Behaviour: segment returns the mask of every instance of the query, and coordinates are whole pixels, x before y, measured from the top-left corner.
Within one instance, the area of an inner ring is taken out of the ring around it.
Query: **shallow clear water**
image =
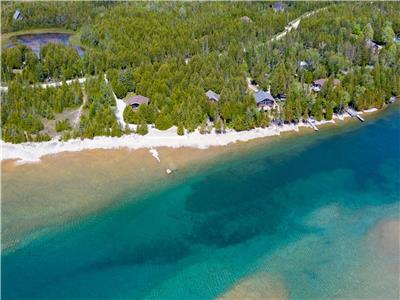
[[[132,298],[211,299],[230,289],[241,279],[261,270],[281,278],[291,298],[378,297],[382,293],[390,297],[399,293],[397,284],[384,276],[386,270],[371,271],[371,257],[376,257],[368,248],[367,235],[379,219],[399,217],[400,112],[397,106],[364,124],[351,125],[345,129],[334,129],[279,142],[265,149],[261,146],[235,159],[225,158],[208,170],[161,190],[156,189],[140,201],[130,201],[124,198],[121,204],[39,237],[23,247],[2,256],[2,289],[4,298]],[[371,277],[380,271],[382,283],[371,285]]]
[[[38,57],[40,56],[40,51],[43,46],[49,43],[60,43],[64,45],[70,45],[70,34],[60,33],[42,33],[38,34],[32,34],[20,35],[15,38],[20,43],[29,47],[33,50]],[[78,46],[74,46],[81,58],[84,54],[84,50]],[[14,45],[10,43],[9,47],[13,47]]]

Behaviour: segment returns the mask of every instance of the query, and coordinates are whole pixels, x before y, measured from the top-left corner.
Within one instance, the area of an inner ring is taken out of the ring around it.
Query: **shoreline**
[[[144,136],[136,134],[124,135],[120,137],[111,137],[99,136],[92,139],[75,139],[64,142],[55,137],[51,141],[45,142],[33,142],[16,144],[0,141],[1,152],[1,161],[16,160],[17,164],[40,162],[43,156],[59,154],[65,152],[76,152],[84,150],[105,149],[103,150],[118,149],[127,149],[131,150],[144,149],[152,149],[161,147],[176,148],[180,148],[185,147],[199,149],[206,149],[213,146],[224,146],[239,142],[245,142],[256,139],[277,136],[285,132],[297,132],[302,128],[313,128],[307,123],[301,122],[297,124],[285,124],[281,126],[273,125],[266,128],[257,128],[246,131],[239,132],[231,129],[224,133],[218,134],[214,132],[207,134],[200,134],[198,130],[192,133],[187,133],[182,136],[177,135],[175,125],[164,132],[154,128],[149,128],[149,133]],[[316,126],[328,124],[335,124],[337,119],[341,121],[352,117],[347,113],[340,115],[334,115],[332,120],[314,121]],[[373,108],[359,113],[371,113],[384,110],[380,110]]]

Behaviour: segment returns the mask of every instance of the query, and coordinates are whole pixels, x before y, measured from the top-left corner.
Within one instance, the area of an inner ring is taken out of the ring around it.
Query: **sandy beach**
[[[386,220],[381,222],[376,226],[374,234],[375,238],[376,249],[380,255],[395,255],[400,257],[400,219],[394,219],[392,220]],[[399,272],[399,270],[396,271]]]
[[[192,133],[187,133],[183,136],[176,135],[176,126],[165,131],[161,131],[151,127],[148,134],[144,136],[133,134],[120,137],[96,137],[92,139],[76,139],[65,142],[59,141],[57,137],[48,142],[15,144],[3,142],[2,140],[0,145],[2,150],[1,160],[16,160],[20,163],[34,162],[38,162],[43,156],[65,152],[75,152],[84,150],[103,149],[141,149],[145,148],[149,149],[163,147],[177,148],[186,147],[201,149],[206,149],[213,146],[225,146],[229,144],[240,142],[244,142],[255,139],[274,136],[278,136],[282,133],[292,131],[296,132],[303,128],[311,128],[311,124],[301,122],[298,124],[285,124],[281,126],[273,125],[266,128],[258,128],[247,131],[238,132],[233,130],[228,130],[223,134],[212,133],[203,135],[197,130]],[[337,121],[352,118],[346,113],[342,115],[334,115],[333,120],[327,121],[314,121],[316,126],[328,124],[333,124]],[[363,112],[368,113],[374,112],[378,109],[373,109]]]
[[[242,280],[236,285],[231,289],[218,298],[218,300],[255,300],[266,299],[264,300],[281,299],[279,300],[290,299],[289,294],[284,285],[279,279],[273,277],[267,273],[261,273],[256,273]]]

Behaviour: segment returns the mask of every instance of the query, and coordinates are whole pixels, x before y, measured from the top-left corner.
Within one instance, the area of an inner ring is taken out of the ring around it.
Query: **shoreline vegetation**
[[[8,143],[1,141],[2,154],[1,161],[14,160],[18,163],[30,163],[39,162],[43,156],[56,154],[66,152],[74,152],[86,150],[101,149],[129,149],[133,150],[142,149],[151,149],[160,147],[177,148],[185,147],[201,149],[206,149],[213,146],[226,146],[233,143],[250,141],[255,139],[276,136],[286,132],[297,132],[302,128],[314,129],[309,123],[300,122],[296,124],[273,125],[266,128],[257,128],[246,131],[241,131],[229,130],[224,133],[216,133],[214,129],[210,134],[202,134],[197,130],[192,133],[187,133],[182,136],[177,134],[176,126],[164,131],[154,128],[150,128],[148,134],[144,136],[137,134],[126,135],[119,137],[95,137],[92,139],[74,139],[66,141],[60,141],[58,137],[46,142],[32,142],[17,144]],[[352,117],[347,113],[340,115],[333,115],[332,120],[315,121],[313,125],[318,126],[328,124],[332,124]],[[359,114],[378,112],[378,109],[374,108],[357,113]]]
[[[378,6],[341,3],[329,5],[296,2],[277,5],[270,3],[254,3],[250,6],[241,4],[213,3],[160,3],[154,4],[134,3],[102,5],[73,3],[64,5],[64,15],[60,15],[60,8],[50,4],[8,4],[2,8],[4,37],[25,33],[56,31],[53,26],[65,27],[58,32],[73,30],[86,50],[83,58],[71,47],[50,42],[41,48],[38,58],[27,45],[2,50],[2,77],[7,83],[1,90],[2,141],[3,159],[19,159],[23,162],[40,160],[43,155],[88,149],[112,149],[124,147],[132,149],[159,147],[190,147],[203,148],[274,135],[308,126],[318,131],[316,126],[346,118],[359,112],[379,109],[396,100],[400,92],[400,72],[397,63],[400,53],[397,35],[400,31],[395,4],[387,3]],[[369,19],[373,7],[388,18]],[[87,6],[93,9],[85,17],[80,8]],[[139,33],[148,29],[150,34],[144,39]],[[45,6],[49,11],[47,16],[40,13]],[[35,27],[49,27],[49,29],[31,29]],[[30,10],[38,10],[33,16]]]

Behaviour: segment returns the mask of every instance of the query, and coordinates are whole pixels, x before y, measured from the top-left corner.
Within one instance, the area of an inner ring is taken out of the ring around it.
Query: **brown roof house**
[[[134,95],[136,96],[132,96],[126,99],[125,102],[126,104],[132,107],[132,109],[137,109],[140,105],[145,104],[147,105],[150,101],[150,99],[144,96],[140,95]]]
[[[319,79],[314,81],[312,86],[312,90],[316,92],[319,92],[324,85],[328,82],[328,79]],[[340,80],[336,79],[334,79],[333,83],[335,87],[339,85],[340,84]]]

